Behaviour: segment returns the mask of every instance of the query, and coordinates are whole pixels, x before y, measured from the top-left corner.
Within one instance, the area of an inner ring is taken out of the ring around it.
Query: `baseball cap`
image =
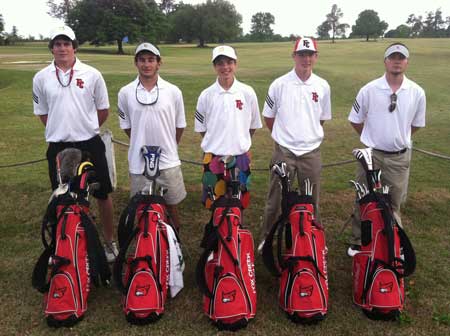
[[[395,44],[390,46],[386,49],[384,57],[385,59],[391,55],[395,53],[399,53],[403,55],[404,57],[409,58],[409,52],[406,46],[405,46],[401,44]]]
[[[296,42],[294,48],[294,52],[308,51],[317,52],[317,44],[315,40],[311,38],[307,37],[300,37]]]
[[[232,59],[237,60],[237,56],[235,50],[231,47],[226,45],[222,45],[213,49],[212,57],[212,61],[214,61],[217,57],[222,55],[228,57]]]
[[[142,43],[137,47],[135,51],[135,55],[142,51],[148,51],[152,53],[157,56],[161,56],[160,51],[152,44],[147,42],[143,42],[145,43]]]
[[[74,31],[68,26],[60,26],[53,29],[50,34],[50,40],[52,40],[61,35],[68,37],[69,39],[73,41],[77,39],[76,38]]]

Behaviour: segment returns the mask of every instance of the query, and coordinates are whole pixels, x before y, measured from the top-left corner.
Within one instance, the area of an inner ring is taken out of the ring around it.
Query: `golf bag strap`
[[[126,295],[127,290],[123,283],[122,275],[123,267],[126,258],[125,258],[128,248],[132,241],[139,231],[137,226],[128,237],[121,247],[118,255],[114,263],[113,270],[113,278],[116,285],[119,291],[124,295]]]
[[[195,272],[196,282],[201,292],[206,296],[210,298],[213,296],[212,291],[208,288],[207,281],[205,275],[205,270],[206,264],[210,255],[213,251],[217,249],[219,240],[218,235],[211,232],[206,242],[206,246],[199,259],[197,263]],[[213,230],[214,231],[218,230],[215,227]]]
[[[99,279],[103,285],[106,286],[108,285],[111,277],[111,273],[108,265],[104,249],[102,245],[96,228],[94,224],[88,215],[84,211],[80,211],[81,221],[86,233],[87,243],[87,251],[89,259],[90,269],[90,277],[94,284],[94,285],[99,286]]]
[[[119,220],[118,231],[118,237],[119,247],[123,246],[133,231],[135,219],[137,208],[140,202],[143,198],[141,194],[135,194],[130,200],[127,206],[122,213]]]
[[[388,252],[388,264],[393,264],[395,256],[394,249],[394,225],[397,225],[393,216],[392,210],[389,205],[384,198],[380,197],[376,194],[375,195],[377,200],[377,204],[380,206],[384,224],[384,233],[386,236]]]
[[[271,274],[277,277],[281,276],[280,268],[276,265],[274,256],[273,251],[273,240],[275,233],[277,230],[278,226],[283,226],[285,222],[285,218],[282,214],[276,222],[275,222],[266,238],[263,246],[262,255],[264,264]]]
[[[400,246],[403,248],[404,262],[403,276],[408,276],[414,273],[416,266],[416,257],[414,249],[405,231],[399,226],[398,227],[398,231],[400,242]]]
[[[51,247],[46,247],[38,259],[33,270],[32,277],[32,286],[40,292],[43,293],[47,292],[49,288],[49,282],[47,282],[48,264],[50,258],[54,252]]]

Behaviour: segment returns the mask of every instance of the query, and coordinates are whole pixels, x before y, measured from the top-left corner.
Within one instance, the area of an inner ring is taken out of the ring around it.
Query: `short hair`
[[[68,41],[70,41],[72,44],[73,49],[77,49],[79,45],[77,40],[72,40],[68,37],[64,35],[57,35],[55,38],[49,41],[48,47],[50,50],[53,49],[54,45],[54,41],[57,39],[62,39]]]
[[[234,63],[238,62],[236,60],[230,57],[224,55],[220,55],[213,60],[213,64],[214,66],[217,65],[218,62],[224,59],[226,60],[230,60],[234,62]]]
[[[161,56],[153,54],[153,53],[148,50],[143,50],[141,51],[134,56],[134,60],[136,64],[137,63],[138,57],[144,53],[148,53],[155,56],[157,60],[158,63],[161,62]]]

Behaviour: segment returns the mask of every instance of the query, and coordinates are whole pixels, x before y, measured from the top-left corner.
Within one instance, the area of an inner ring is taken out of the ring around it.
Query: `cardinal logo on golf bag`
[[[64,295],[67,289],[67,287],[62,287],[58,288],[55,288],[55,289],[53,293],[53,298],[58,299],[62,298]]]
[[[313,290],[313,286],[311,285],[312,286],[301,287],[300,290],[299,295],[301,298],[305,297],[309,297],[312,296]]]
[[[148,293],[150,288],[150,285],[146,285],[142,286],[136,286],[135,295],[136,296],[147,296]]]
[[[391,293],[393,288],[393,283],[391,282],[387,282],[389,283],[380,283],[380,293]]]
[[[233,302],[235,299],[236,294],[236,290],[232,290],[234,291],[226,292],[222,292],[222,302],[225,303]]]

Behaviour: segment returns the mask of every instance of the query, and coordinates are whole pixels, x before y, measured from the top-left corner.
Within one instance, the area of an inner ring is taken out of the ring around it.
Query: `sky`
[[[275,23],[272,27],[275,33],[285,36],[292,34],[307,36],[315,36],[317,27],[325,20],[326,14],[330,12],[332,6],[335,2],[341,9],[344,15],[340,23],[348,23],[350,26],[354,24],[360,12],[366,9],[372,9],[378,12],[380,19],[386,21],[389,25],[388,29],[394,29],[399,25],[405,23],[409,14],[421,15],[426,16],[426,12],[441,8],[444,18],[450,15],[450,0],[407,1],[379,0],[374,1],[350,0],[339,0],[328,1],[320,0],[312,1],[290,0],[229,0],[243,17],[242,27],[245,34],[250,31],[252,15],[258,12],[271,12],[275,18]],[[5,31],[11,32],[13,24],[18,28],[19,35],[26,37],[31,35],[37,38],[42,35],[46,38],[53,27],[59,25],[61,21],[48,16],[47,0],[0,0],[0,14],[2,14],[5,25]],[[183,0],[184,3],[197,4],[206,0]]]

